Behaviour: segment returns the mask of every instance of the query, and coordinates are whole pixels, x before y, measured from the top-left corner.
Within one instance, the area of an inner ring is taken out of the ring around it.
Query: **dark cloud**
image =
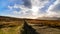
[[[25,8],[26,7],[31,8],[31,0],[23,0]]]

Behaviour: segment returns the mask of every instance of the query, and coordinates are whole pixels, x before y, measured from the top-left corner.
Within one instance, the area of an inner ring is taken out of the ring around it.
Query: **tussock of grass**
[[[19,34],[22,27],[22,24],[21,26],[9,27],[5,27],[0,29],[0,34]]]

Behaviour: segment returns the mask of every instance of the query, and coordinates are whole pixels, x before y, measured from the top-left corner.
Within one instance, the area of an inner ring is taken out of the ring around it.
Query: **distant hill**
[[[60,18],[54,17],[39,17],[36,19],[45,20],[60,20]]]

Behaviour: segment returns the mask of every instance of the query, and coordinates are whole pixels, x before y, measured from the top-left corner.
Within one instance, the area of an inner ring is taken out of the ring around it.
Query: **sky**
[[[60,17],[60,0],[0,0],[0,16],[7,16],[11,17],[24,18],[32,18],[45,17]]]

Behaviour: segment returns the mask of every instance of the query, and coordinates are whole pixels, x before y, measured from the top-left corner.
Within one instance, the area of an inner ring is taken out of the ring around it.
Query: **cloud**
[[[24,6],[30,8],[31,8],[31,0],[21,0],[24,2]]]
[[[12,13],[16,15],[20,15],[20,18],[21,16],[24,17],[25,16],[25,17],[29,17],[32,16],[32,11],[30,11],[31,10],[23,5],[16,5],[16,4],[14,6],[8,6],[10,8],[10,10],[13,10]],[[16,10],[13,10],[13,8]],[[19,11],[18,9],[20,9]],[[18,9],[17,9],[18,8]],[[16,9],[17,9],[17,10]]]
[[[54,4],[50,6],[47,12],[49,15],[49,16],[56,17],[60,17],[60,0],[56,0],[56,2],[54,2]]]
[[[14,6],[7,6],[12,10],[13,10],[13,14],[17,15],[21,15],[18,17],[34,17],[35,18],[40,16],[40,17],[44,14],[40,13],[39,13],[41,8],[44,7],[45,4],[49,2],[49,0],[43,0],[45,1],[37,0],[23,0],[24,4],[20,5],[15,4]],[[22,9],[19,11],[15,10],[12,9],[14,8],[18,9],[16,8]],[[28,4],[27,5],[27,3],[28,3]],[[28,7],[28,8],[27,9],[27,7]]]
[[[13,14],[15,15],[15,17],[20,17],[21,18],[22,17],[22,18],[37,18],[37,17],[57,17],[57,16],[60,16],[59,14],[60,14],[60,8],[59,7],[60,7],[60,0],[56,0],[53,2],[52,0],[50,1],[50,0],[22,0],[23,1],[23,4],[17,4],[16,3],[13,6],[8,6],[8,8],[10,8],[11,11],[12,11]],[[46,12],[44,12],[45,10]],[[44,12],[44,13],[43,12]]]

